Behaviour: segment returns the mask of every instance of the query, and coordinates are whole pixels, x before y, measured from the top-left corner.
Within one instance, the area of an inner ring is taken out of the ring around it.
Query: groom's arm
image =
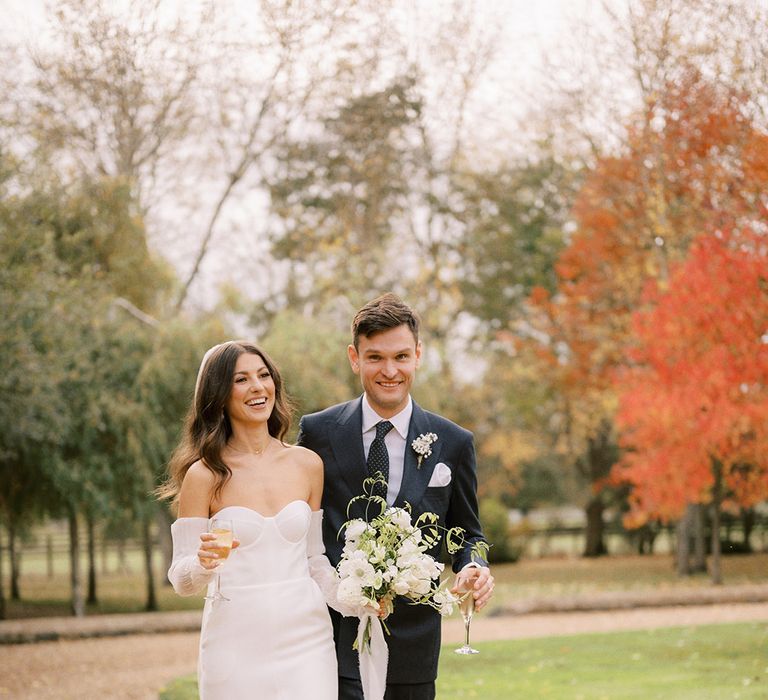
[[[464,535],[464,543],[461,549],[453,556],[453,569],[456,573],[470,563],[487,566],[487,561],[483,558],[473,557],[473,548],[476,543],[486,541],[482,531],[479,515],[477,495],[477,475],[475,449],[471,434],[468,435],[461,449],[459,457],[454,469],[454,482],[449,507],[446,518],[447,527],[462,527]]]
[[[473,437],[468,434],[454,472],[455,481],[446,521],[448,527],[461,527],[464,532],[464,543],[460,551],[455,554],[453,560],[453,570],[458,573],[457,579],[474,579],[473,584],[475,591],[475,605],[478,610],[485,606],[492,594],[494,582],[486,559],[475,550],[477,544],[487,542],[483,534],[479,516],[477,493],[477,475],[476,458]]]

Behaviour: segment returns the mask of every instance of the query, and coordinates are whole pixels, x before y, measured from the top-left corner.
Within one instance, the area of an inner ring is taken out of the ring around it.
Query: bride
[[[158,493],[175,500],[179,517],[172,526],[173,560],[167,575],[179,595],[192,595],[208,584],[212,593],[214,576],[219,574],[221,591],[228,600],[206,601],[202,622],[198,667],[199,693],[203,700],[234,700],[246,698],[337,700],[337,666],[328,605],[349,616],[360,612],[346,609],[336,601],[337,575],[325,556],[321,536],[322,514],[323,462],[313,451],[283,443],[291,419],[280,373],[267,355],[253,344],[242,341],[230,341],[213,347],[204,355],[181,441],[170,460],[168,480]],[[208,535],[209,521],[214,515],[233,521],[236,551],[225,561],[217,558],[213,533]]]

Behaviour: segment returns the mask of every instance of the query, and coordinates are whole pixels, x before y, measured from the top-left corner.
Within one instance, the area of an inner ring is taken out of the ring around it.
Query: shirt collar
[[[413,409],[412,399],[409,394],[407,405],[398,413],[394,416],[388,419],[403,439],[407,439],[410,421]],[[374,428],[376,424],[383,420],[370,405],[366,395],[364,394],[362,400],[362,432],[364,433]]]

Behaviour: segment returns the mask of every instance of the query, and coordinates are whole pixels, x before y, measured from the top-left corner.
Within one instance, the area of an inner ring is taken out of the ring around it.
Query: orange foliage
[[[602,158],[585,181],[572,210],[578,228],[557,263],[558,292],[552,299],[538,291],[528,299],[538,314],[536,323],[537,337],[549,339],[541,345],[549,380],[556,385],[578,418],[592,427],[609,412],[615,398],[614,373],[631,362],[632,314],[654,302],[643,294],[649,283],[664,287],[673,268],[684,261],[693,240],[702,233],[748,225],[766,212],[762,193],[768,190],[768,139],[748,120],[745,96],[707,82],[698,71],[691,70],[683,79],[661,91],[629,129],[626,150],[621,156]],[[686,483],[668,487],[705,494],[707,483]],[[709,366],[706,371],[717,374],[717,367]],[[700,381],[717,381],[709,375]],[[663,410],[657,420],[667,420]]]
[[[628,451],[614,471],[615,478],[633,483],[631,521],[642,521],[644,515],[670,520],[680,515],[688,502],[708,502],[713,481],[712,462],[717,459],[723,466],[725,479],[736,502],[746,507],[768,497],[768,238],[751,229],[733,229],[713,235],[704,235],[696,239],[685,262],[676,269],[665,292],[651,286],[646,295],[652,309],[635,313],[632,326],[638,343],[632,354],[637,364],[616,374],[616,385],[621,394],[617,419]]]

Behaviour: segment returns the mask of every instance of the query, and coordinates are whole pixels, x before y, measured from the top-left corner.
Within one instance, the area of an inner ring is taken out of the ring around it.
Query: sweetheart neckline
[[[295,503],[304,503],[311,512],[311,508],[306,501],[299,499],[294,499],[278,510],[278,512],[271,516],[266,516],[254,509],[247,506],[234,505],[226,506],[218,511],[217,513],[211,516],[211,518],[221,517],[221,513],[226,510],[232,508],[238,508],[247,510],[257,515],[264,520],[271,520],[275,519],[279,516],[289,507]]]

